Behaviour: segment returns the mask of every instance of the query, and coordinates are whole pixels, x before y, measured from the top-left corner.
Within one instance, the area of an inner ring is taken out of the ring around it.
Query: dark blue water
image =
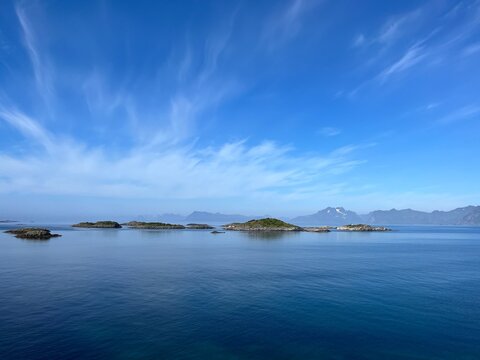
[[[402,227],[391,233],[296,233],[254,235],[236,232],[214,235],[204,231],[76,230],[64,228],[59,231],[64,236],[46,241],[25,241],[0,233],[0,359],[273,359],[480,359],[480,228]]]

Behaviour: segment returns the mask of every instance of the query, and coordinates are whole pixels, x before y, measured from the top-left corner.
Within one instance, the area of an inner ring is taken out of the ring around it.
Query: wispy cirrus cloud
[[[311,195],[310,189],[326,188],[337,182],[334,178],[361,165],[365,161],[354,156],[362,147],[349,145],[321,154],[305,154],[290,146],[265,139],[253,144],[246,140],[224,141],[214,146],[199,145],[196,138],[204,114],[210,112],[241,92],[247,86],[229,67],[230,41],[235,21],[235,10],[232,16],[217,26],[215,31],[195,43],[186,35],[184,43],[176,44],[170,57],[163,63],[158,64],[157,75],[148,81],[138,81],[127,72],[123,77],[112,78],[112,74],[99,64],[78,71],[74,78],[82,80],[79,85],[67,90],[83,103],[87,122],[83,127],[91,131],[104,126],[109,141],[120,125],[128,124],[127,134],[120,133],[119,140],[128,140],[128,145],[114,152],[101,143],[95,144],[66,132],[49,130],[42,116],[31,113],[8,102],[0,101],[0,118],[19,132],[24,138],[37,145],[40,150],[26,154],[0,153],[0,192],[126,198],[185,199],[247,197],[253,200],[257,197],[272,196],[288,198]],[[56,83],[48,65],[44,60],[47,56],[37,40],[28,11],[20,4],[16,9],[24,39],[24,44],[33,67],[33,74],[39,98],[46,92],[56,93]],[[281,43],[295,37],[301,29],[303,16],[316,3],[294,0],[271,20],[267,32]],[[64,109],[69,107],[59,97],[57,101]],[[340,131],[331,127],[329,137]]]
[[[398,40],[409,32],[411,32],[424,11],[424,7],[421,7],[405,14],[403,14],[391,17],[383,23],[377,33],[369,36],[363,33],[356,34],[353,41],[353,45],[357,47],[377,45],[382,46],[392,46]]]
[[[464,57],[470,56],[476,54],[480,52],[480,42],[478,42],[469,45],[465,47],[461,53]]]
[[[17,17],[22,31],[24,43],[32,65],[35,81],[40,94],[46,99],[53,94],[52,73],[50,66],[43,56],[39,48],[37,34],[28,15],[28,10],[26,3],[20,2],[22,3],[17,3],[15,8]],[[32,6],[36,4],[31,4]]]
[[[341,130],[339,128],[333,127],[324,127],[320,129],[319,128],[318,133],[321,135],[329,137],[337,136],[337,135],[341,134]]]
[[[386,68],[378,75],[378,79],[382,85],[384,83],[393,75],[406,71],[417,64],[423,60],[427,55],[423,46],[416,44],[408,49],[404,55]]]
[[[271,50],[275,49],[293,39],[298,35],[302,28],[304,19],[310,11],[319,5],[321,1],[319,0],[290,0],[287,5],[276,12],[267,20],[262,36],[263,40]]]
[[[26,115],[22,113],[15,110],[6,109],[0,105],[0,119],[4,120],[21,133],[26,137],[34,140],[40,145],[47,150],[50,150],[54,148],[52,138],[48,132],[35,121]]]
[[[250,145],[245,141],[225,143],[217,147],[175,146],[160,150],[152,149],[148,151],[143,147],[132,148],[120,156],[109,154],[102,147],[93,148],[68,138],[53,135],[25,114],[15,111],[1,111],[0,117],[16,128],[27,138],[38,143],[47,150],[24,156],[14,156],[0,153],[0,173],[4,175],[0,181],[0,193],[29,193],[63,195],[166,198],[220,198],[241,196],[254,197],[262,193],[273,193],[281,197],[300,192],[317,184],[324,186],[331,176],[342,174],[360,165],[363,161],[350,158],[358,146],[342,147],[322,156],[296,154],[293,148],[280,145],[271,141]]]
[[[450,8],[446,6],[433,6],[434,4],[428,3],[408,13],[392,17],[386,21],[374,35],[368,36],[362,33],[354,35],[353,46],[372,53],[372,57],[359,67],[365,70],[365,63],[370,68],[370,72],[377,70],[376,74],[356,86],[353,90],[344,93],[349,97],[354,97],[367,86],[374,85],[384,85],[401,74],[405,74],[417,67],[443,63],[452,59],[453,50],[457,49],[462,56],[469,56],[478,50],[476,44],[464,45],[475,33],[479,29],[480,19],[480,2],[476,1],[471,3],[460,3]],[[455,19],[455,25],[450,24]]]
[[[438,119],[438,123],[443,124],[448,124],[456,122],[473,118],[480,118],[480,106],[476,105],[468,105],[463,107],[462,107],[451,112],[445,115]]]

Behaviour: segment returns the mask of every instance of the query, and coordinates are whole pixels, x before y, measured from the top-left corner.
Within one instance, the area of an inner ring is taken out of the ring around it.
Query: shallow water
[[[25,241],[0,233],[0,359],[105,359],[143,359],[158,358],[187,359],[353,359],[480,359],[480,228],[456,227],[398,227],[392,233],[301,233],[255,234],[232,232],[214,235],[207,231],[158,231],[120,229],[88,230],[49,225],[64,236],[46,241]]]

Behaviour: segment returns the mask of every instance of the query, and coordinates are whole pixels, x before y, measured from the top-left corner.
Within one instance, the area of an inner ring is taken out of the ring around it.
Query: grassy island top
[[[77,224],[71,225],[74,227],[93,228],[121,228],[121,226],[119,223],[112,221],[99,221],[95,222],[81,222]]]
[[[275,218],[265,218],[263,219],[251,220],[244,223],[235,223],[224,225],[224,228],[228,230],[246,230],[275,231],[279,230],[284,231],[298,231],[302,230],[302,228]]]
[[[126,225],[131,228],[146,229],[185,229],[185,226],[177,224],[173,224],[158,222],[147,222],[131,221],[126,224]]]

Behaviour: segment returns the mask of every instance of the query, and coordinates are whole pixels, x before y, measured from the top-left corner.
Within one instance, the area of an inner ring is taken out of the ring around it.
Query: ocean
[[[18,239],[9,234],[0,233],[0,359],[334,359],[480,359],[480,227],[462,227],[397,226],[389,233],[257,233],[231,232],[216,234],[201,230],[74,229],[50,223],[49,228],[63,236],[45,241],[31,241]]]

